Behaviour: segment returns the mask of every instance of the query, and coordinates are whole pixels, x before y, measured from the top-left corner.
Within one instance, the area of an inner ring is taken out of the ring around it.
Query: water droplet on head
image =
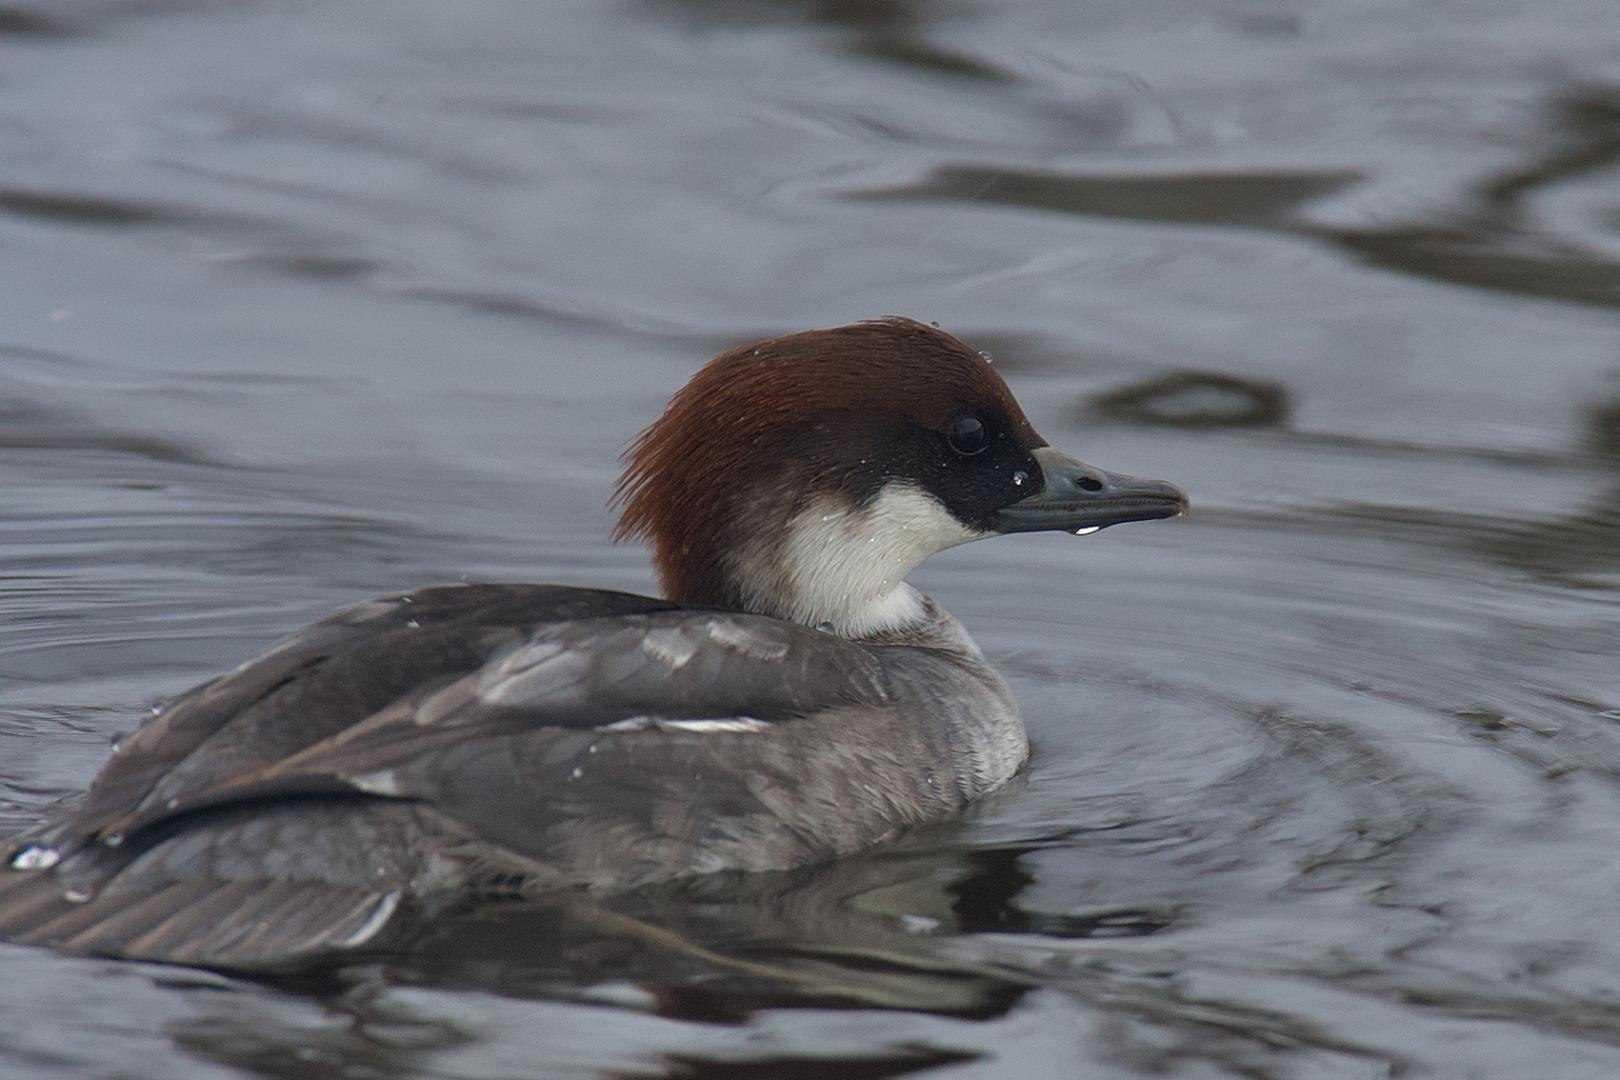
[[[833,633],[835,629],[834,624],[830,621],[825,621],[815,625],[815,630],[825,633]]]
[[[83,903],[91,899],[92,894],[90,890],[79,886],[75,886],[67,889],[63,892],[63,897],[66,901],[76,904]]]
[[[977,354],[988,364],[993,364],[994,360],[993,356],[989,351],[981,350]]]
[[[101,839],[101,843],[108,848],[115,848],[120,846],[125,840],[124,834],[117,832],[107,834]]]
[[[937,321],[930,321],[929,324],[932,328],[938,329],[940,327],[940,323]]]
[[[28,845],[14,854],[9,864],[15,870],[39,870],[51,868],[60,860],[60,852],[56,849],[39,845]]]
[[[420,624],[419,621],[413,618],[406,621],[406,626],[410,628],[420,628]]]
[[[1100,531],[1101,527],[1095,525],[1072,530],[1072,534],[1076,536],[1086,536]]]
[[[1028,473],[1022,470],[1015,470],[1012,475],[1011,480],[1014,486],[1022,486],[1028,482]]]

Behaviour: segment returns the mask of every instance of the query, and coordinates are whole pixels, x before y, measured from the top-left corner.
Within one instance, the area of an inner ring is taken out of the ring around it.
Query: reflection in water
[[[1620,571],[1620,488],[1615,488],[1598,496],[1580,510],[1554,520],[1516,526],[1484,542],[1484,550],[1508,563],[1537,573],[1578,583],[1589,579],[1598,588],[1612,588]]]
[[[346,601],[462,576],[648,587],[640,553],[608,547],[604,498],[620,447],[699,360],[740,339],[894,311],[940,321],[995,354],[1046,436],[1102,464],[1184,482],[1200,510],[1184,528],[964,547],[921,572],[1011,679],[1037,747],[1027,776],[958,825],[816,871],[582,903],[493,904],[435,921],[410,948],[272,985],[5,950],[0,1074],[34,1077],[884,1076],[967,1070],[1034,1077],[1608,1077],[1620,1075],[1620,875],[1610,854],[1620,816],[1620,535],[1616,177],[1620,143],[1611,22],[1589,4],[1419,6],[1237,5],[652,0],[632,5],[310,6],[26,0],[3,7],[6,153],[0,198],[0,829],[14,830],[78,790],[142,711]]]
[[[941,199],[1004,204],[1077,214],[1211,225],[1285,225],[1300,205],[1338,190],[1361,178],[1358,173],[1262,171],[1149,176],[1133,175],[1069,175],[985,166],[945,165],[916,185],[865,193],[862,197],[893,199]]]
[[[1590,432],[1593,449],[1620,462],[1620,399],[1602,405],[1592,410],[1590,422]]]
[[[439,917],[423,928],[405,956],[389,963],[391,977],[414,984],[496,988],[515,996],[550,996],[609,983],[635,983],[654,1012],[678,1018],[738,1022],[759,1009],[789,1007],[902,1009],[981,1019],[1004,1014],[1030,987],[1025,978],[993,966],[953,960],[936,946],[939,936],[995,930],[1029,932],[1036,919],[1011,904],[1027,879],[1004,874],[1017,852],[939,850],[910,855],[884,852],[792,874],[731,876],[602,900],[571,899],[483,904],[459,917]],[[1133,929],[1121,921],[1101,931],[1113,935]],[[1055,927],[1075,930],[1053,917]]]
[[[908,856],[882,854],[809,872],[701,883],[697,888],[669,888],[609,901],[494,902],[426,924],[408,950],[378,955],[373,962],[279,978],[265,985],[323,1001],[326,1014],[318,1023],[299,1015],[286,1027],[266,1026],[258,1010],[230,997],[170,1031],[192,1054],[264,1075],[289,1078],[339,1074],[392,1075],[477,1041],[473,1022],[443,1013],[454,992],[494,992],[509,998],[622,1010],[702,1025],[746,1025],[760,1010],[900,1009],[981,1021],[1007,1014],[1033,985],[1015,972],[940,954],[931,937],[961,930],[945,923],[953,909],[970,909],[973,917],[1003,924],[1016,923],[989,893],[1006,891],[997,872],[1011,855],[935,851]],[[781,1069],[784,1076],[890,1076],[978,1057],[973,1051],[911,1043],[840,1054],[837,1046],[819,1047],[813,1056],[774,1054],[732,1063],[701,1053],[660,1054],[671,1076],[728,1076],[732,1069]],[[400,997],[401,987],[416,987],[417,997]]]
[[[962,16],[977,6],[967,0],[948,0],[944,4],[922,0],[723,0],[648,0],[648,6],[675,14],[706,26],[756,25],[783,22],[893,33],[902,30],[915,29],[929,22]]]
[[[785,1080],[876,1080],[907,1075],[938,1067],[956,1065],[975,1060],[977,1055],[947,1051],[919,1049],[853,1060],[830,1057],[765,1057],[742,1062],[732,1062],[674,1055],[666,1059],[669,1070],[667,1074],[675,1080],[743,1080],[750,1077],[768,1076]]]
[[[1526,203],[1538,190],[1620,164],[1620,85],[1592,84],[1567,88],[1544,107],[1544,122],[1535,129],[1540,139],[1554,143],[1526,166],[1506,169],[1478,184],[1479,195],[1491,213],[1503,219],[1503,226],[1527,226]]]
[[[1392,267],[1403,272],[1478,287],[1528,295],[1564,299],[1610,307],[1620,306],[1620,265],[1600,255],[1535,242],[1466,224],[1459,226],[1397,228],[1377,231],[1343,231],[1327,233],[1327,238],[1376,264]]]
[[[1407,273],[1497,290],[1620,307],[1620,261],[1579,241],[1545,235],[1527,209],[1532,199],[1555,186],[1614,168],[1620,159],[1620,89],[1601,85],[1581,87],[1558,98],[1547,108],[1545,130],[1555,144],[1526,165],[1506,168],[1478,182],[1472,199],[1446,212],[1440,221],[1372,228],[1336,228],[1315,224],[1300,212],[1310,202],[1337,193],[1366,177],[1358,171],[1290,171],[1271,168],[1203,173],[1181,171],[1167,175],[1077,174],[989,165],[951,164],[937,167],[921,182],[853,193],[866,199],[939,200],[1009,205],[1072,214],[1146,221],[1271,228],[1324,238],[1371,261]]]
[[[39,11],[12,6],[0,10],[0,38],[12,37],[19,38],[40,38],[49,39],[75,36],[80,30],[69,23]]]
[[[1558,186],[1620,164],[1620,87],[1591,86],[1574,89],[1551,101],[1536,131],[1554,144],[1525,165],[1509,167],[1484,178],[1476,187],[1477,203],[1463,202],[1441,223],[1377,229],[1327,230],[1323,235],[1368,260],[1409,273],[1470,285],[1527,295],[1552,297],[1612,307],[1620,306],[1620,261],[1578,239],[1545,234],[1531,208],[1533,200]]]
[[[1211,372],[1177,372],[1111,391],[1093,398],[1092,405],[1106,416],[1137,423],[1190,427],[1235,427],[1280,425],[1286,421],[1289,409],[1286,392],[1280,384]]]
[[[67,223],[104,227],[165,223],[172,223],[173,217],[155,208],[117,199],[85,197],[16,189],[0,189],[0,212]]]
[[[96,425],[87,418],[47,404],[15,398],[0,398],[0,449],[21,450],[86,450],[138,455],[161,461],[184,463],[204,463],[208,459],[197,450],[162,437],[139,433],[96,430]]]

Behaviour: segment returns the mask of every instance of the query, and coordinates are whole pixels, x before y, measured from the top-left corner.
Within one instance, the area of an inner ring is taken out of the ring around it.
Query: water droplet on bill
[[[1100,531],[1101,526],[1090,526],[1072,530],[1072,534],[1076,536],[1086,536]]]

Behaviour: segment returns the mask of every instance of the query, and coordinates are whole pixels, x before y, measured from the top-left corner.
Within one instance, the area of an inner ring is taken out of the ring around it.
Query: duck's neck
[[[931,623],[936,609],[903,578],[930,554],[983,536],[961,524],[933,497],[909,485],[889,484],[863,505],[853,506],[833,496],[816,497],[788,517],[787,527],[749,534],[749,539],[731,546],[724,561],[735,600],[743,608],[831,631],[847,638],[866,639],[907,635]]]

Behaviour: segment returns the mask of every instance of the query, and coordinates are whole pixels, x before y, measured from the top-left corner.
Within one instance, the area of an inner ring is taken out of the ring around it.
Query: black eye
[[[956,453],[965,456],[977,455],[988,447],[988,437],[983,425],[978,419],[970,415],[962,415],[947,422],[945,434],[947,442]]]

